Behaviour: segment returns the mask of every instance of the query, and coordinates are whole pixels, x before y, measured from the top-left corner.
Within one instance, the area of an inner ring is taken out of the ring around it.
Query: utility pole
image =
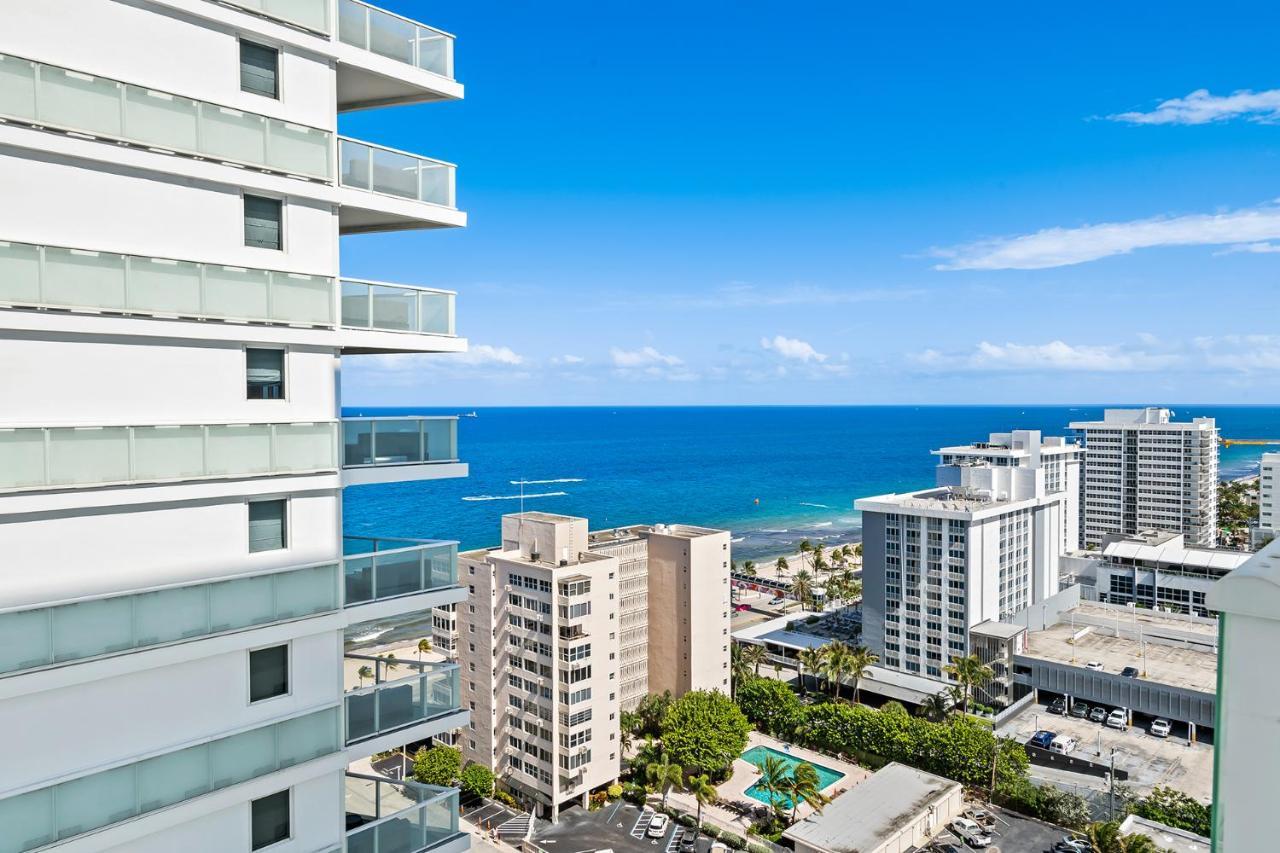
[[[1108,821],[1114,820],[1114,804],[1115,782],[1115,770],[1114,763],[1116,748],[1112,747],[1110,753],[1109,793],[1109,802]]]

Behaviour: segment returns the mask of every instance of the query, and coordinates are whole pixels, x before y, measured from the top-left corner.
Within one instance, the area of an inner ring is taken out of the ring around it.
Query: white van
[[[1068,736],[1057,736],[1051,743],[1049,747],[1049,751],[1059,754],[1066,755],[1072,752],[1077,747],[1078,743],[1076,738]]]

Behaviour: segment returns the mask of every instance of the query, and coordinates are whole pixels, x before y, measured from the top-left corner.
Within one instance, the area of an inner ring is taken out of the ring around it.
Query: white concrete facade
[[[1280,452],[1268,452],[1261,455],[1259,482],[1259,514],[1258,527],[1260,536],[1274,538],[1280,527],[1280,468]]]
[[[1081,515],[1082,543],[1087,547],[1100,547],[1104,536],[1117,533],[1131,535],[1150,528],[1185,534],[1187,544],[1212,547],[1217,541],[1218,432],[1214,418],[1197,417],[1187,422],[1174,421],[1170,409],[1150,407],[1142,409],[1106,409],[1102,421],[1072,422],[1069,427],[1082,437],[1085,449],[1084,474],[1081,480]]]
[[[338,111],[462,97],[451,75],[452,38],[417,25],[421,44],[434,39],[450,60],[448,78],[387,56],[337,26],[339,9],[379,20],[388,13],[350,0],[305,0],[271,7],[314,11],[310,27],[212,0],[49,0],[9,8],[0,38],[0,185],[23,202],[0,215],[0,535],[0,730],[0,853],[31,851],[338,851],[368,840],[369,824],[426,815],[415,840],[455,852],[468,846],[457,832],[456,794],[388,789],[345,774],[349,762],[463,723],[455,667],[431,664],[353,688],[343,674],[362,621],[410,618],[462,599],[453,543],[379,542],[343,541],[342,487],[355,482],[465,476],[452,419],[342,420],[340,374],[342,356],[374,352],[453,352],[467,347],[453,332],[453,294],[412,286],[344,282],[340,275],[340,234],[466,224],[452,197],[452,167],[434,195],[397,196],[378,161],[366,173],[336,133]],[[444,177],[446,164],[413,159],[423,181]],[[404,812],[371,811],[367,788]],[[432,806],[415,807],[411,797],[430,794]]]

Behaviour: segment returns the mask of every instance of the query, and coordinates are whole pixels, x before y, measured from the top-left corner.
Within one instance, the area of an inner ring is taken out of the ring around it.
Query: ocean
[[[636,523],[685,523],[732,529],[737,560],[794,552],[800,539],[833,542],[857,539],[861,524],[852,502],[860,497],[933,486],[934,448],[986,438],[989,433],[1024,427],[1062,436],[1071,420],[1101,419],[1103,407],[816,406],[812,407],[635,407],[483,408],[459,423],[459,454],[470,466],[470,478],[347,488],[343,513],[348,534],[459,540],[463,549],[497,545],[501,515],[519,510],[522,480],[525,509],[587,516],[593,529]],[[1174,407],[1176,419],[1215,416],[1223,436],[1231,438],[1280,438],[1280,407],[1191,405]],[[1256,472],[1263,447],[1234,447],[1221,449],[1221,476],[1225,479]],[[412,408],[348,408],[346,415],[456,414],[467,410]]]

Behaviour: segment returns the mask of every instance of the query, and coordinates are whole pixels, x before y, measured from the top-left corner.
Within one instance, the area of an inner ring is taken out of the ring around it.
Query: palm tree
[[[813,563],[815,570],[821,570],[826,564],[826,556],[825,547],[820,542],[813,547],[812,555]]]
[[[743,574],[754,578],[757,574],[756,564],[751,560],[746,560],[743,565]]]
[[[666,807],[668,795],[671,788],[682,784],[683,776],[683,771],[680,765],[671,763],[667,754],[663,752],[658,760],[648,764],[645,770],[645,774],[650,784],[663,790],[662,805]]]
[[[794,575],[790,589],[791,596],[799,601],[802,607],[807,609],[813,598],[813,586],[812,577],[808,571],[802,569]]]
[[[787,781],[785,792],[790,798],[792,810],[791,823],[796,822],[798,807],[801,801],[808,803],[816,813],[822,814],[823,806],[830,800],[820,793],[820,780],[817,772],[813,765],[806,762],[799,762],[793,768],[790,777]]]
[[[429,639],[423,638],[417,642],[417,650],[419,659],[419,663],[421,663],[423,654],[432,652],[432,645]]]
[[[851,664],[851,649],[843,643],[838,641],[831,641],[823,646],[824,658],[823,672],[828,681],[832,686],[835,697],[839,698],[843,678],[849,671]]]
[[[804,678],[806,672],[815,676],[819,675],[823,667],[824,655],[820,648],[807,648],[799,651],[796,658],[801,692],[803,696],[806,691]]]
[[[374,671],[367,665],[362,665],[357,671],[357,675],[359,679],[359,684],[362,689],[363,686],[363,681],[367,678],[374,678]]]
[[[753,674],[758,678],[760,665],[766,661],[768,653],[764,646],[753,644],[745,644],[742,649],[741,654],[747,664],[753,668]]]
[[[799,550],[802,560],[802,565],[806,563],[809,555],[812,551],[813,547],[809,540],[806,538],[799,543]]]
[[[776,561],[775,566],[777,570],[779,578],[785,575],[789,568],[789,563],[785,557],[779,556]]]
[[[751,661],[745,653],[743,645],[736,642],[731,645],[731,698],[735,697],[737,687],[751,675]]]
[[[776,813],[781,811],[780,796],[785,794],[789,786],[789,775],[787,763],[783,759],[776,756],[766,756],[761,764],[757,766],[757,770],[760,774],[760,779],[756,782],[756,786],[768,795],[769,802]]]
[[[860,646],[851,650],[848,674],[853,677],[853,703],[858,703],[858,690],[860,680],[868,674],[868,670],[879,660],[878,656],[866,647]]]
[[[718,793],[716,789],[711,783],[707,774],[690,777],[684,789],[693,795],[697,803],[697,830],[695,830],[695,842],[702,825],[702,812],[704,805],[714,803],[718,798]]]
[[[393,671],[399,667],[399,662],[393,653],[387,653],[383,658],[387,671],[389,672]]]
[[[928,696],[920,706],[919,714],[932,722],[944,722],[953,707],[953,703],[945,690]]]
[[[1159,853],[1156,844],[1147,836],[1135,833],[1126,836],[1121,834],[1118,821],[1092,823],[1086,830],[1087,839],[1096,853]]]
[[[963,709],[966,713],[972,697],[973,688],[985,685],[995,676],[993,670],[982,662],[975,653],[965,657],[956,656],[952,658],[952,663],[943,667],[944,671],[953,676],[963,691]]]

